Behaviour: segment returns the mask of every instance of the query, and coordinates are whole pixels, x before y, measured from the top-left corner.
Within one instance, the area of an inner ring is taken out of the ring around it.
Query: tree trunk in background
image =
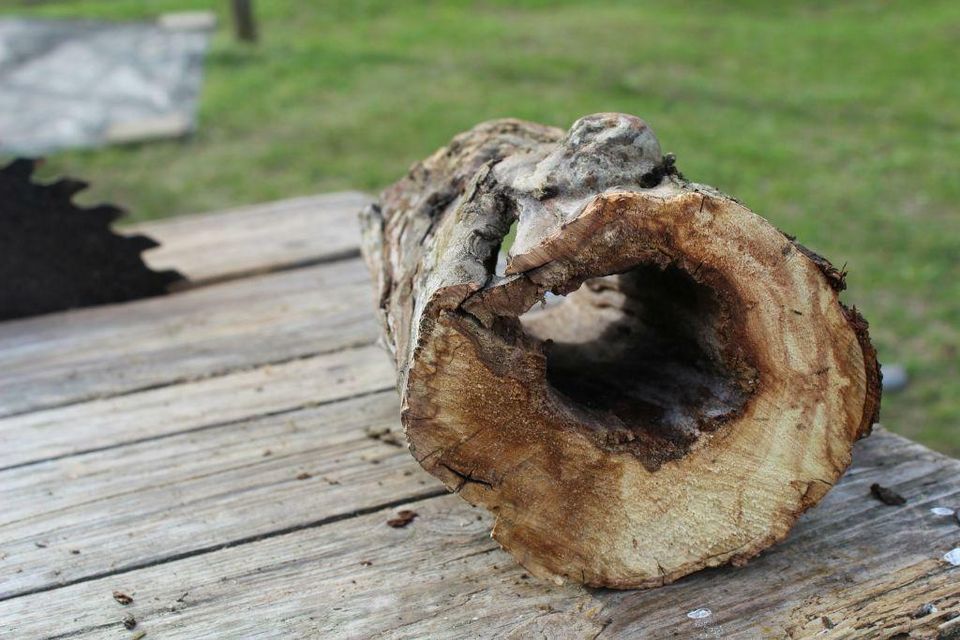
[[[869,433],[879,408],[879,371],[863,318],[838,301],[845,275],[730,197],[681,177],[643,120],[622,114],[599,114],[579,119],[568,132],[511,119],[480,124],[422,162],[363,213],[364,254],[376,285],[379,318],[397,369],[403,421],[412,452],[423,467],[473,504],[483,505],[498,515],[492,536],[534,575],[620,589],[660,585],[704,567],[741,563],[785,536],[799,515],[820,500],[849,465],[852,443]],[[500,245],[514,222],[517,234],[502,273],[496,273]]]
[[[252,5],[254,0],[231,0],[236,35],[239,40],[247,42],[256,42],[257,38],[257,32],[255,18]]]

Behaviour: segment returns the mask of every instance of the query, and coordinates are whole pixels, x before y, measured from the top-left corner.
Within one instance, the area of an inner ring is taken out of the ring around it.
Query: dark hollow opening
[[[625,273],[588,280],[580,289],[542,310],[529,312],[520,319],[527,333],[545,342],[548,382],[562,401],[580,413],[604,446],[616,450],[630,450],[652,469],[684,455],[703,433],[714,431],[742,410],[756,376],[742,358],[731,357],[727,334],[731,320],[724,304],[712,288],[700,283],[678,268],[641,265]]]

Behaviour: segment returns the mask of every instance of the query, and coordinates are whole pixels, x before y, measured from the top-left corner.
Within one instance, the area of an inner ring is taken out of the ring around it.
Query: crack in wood
[[[460,492],[465,485],[470,484],[478,484],[491,489],[495,488],[495,485],[489,481],[483,479],[472,475],[472,472],[465,473],[458,470],[441,460],[438,464],[459,478],[461,482],[454,490],[454,492]]]

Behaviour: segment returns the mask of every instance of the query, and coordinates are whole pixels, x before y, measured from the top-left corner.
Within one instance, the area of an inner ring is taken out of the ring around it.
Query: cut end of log
[[[407,438],[419,463],[466,499],[498,514],[493,537],[535,575],[599,586],[622,588],[660,585],[704,567],[743,562],[785,536],[801,512],[818,502],[849,465],[852,442],[868,433],[879,409],[879,372],[864,319],[837,299],[844,275],[730,197],[682,178],[646,123],[625,114],[598,114],[579,119],[568,132],[512,119],[485,123],[462,135],[418,165],[363,214],[365,257],[375,277],[379,318],[396,365]],[[513,223],[517,231],[503,273],[495,273],[500,246]]]

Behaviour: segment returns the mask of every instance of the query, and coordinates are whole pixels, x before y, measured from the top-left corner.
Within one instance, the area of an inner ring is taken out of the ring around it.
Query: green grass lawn
[[[151,17],[166,11],[209,8],[219,12],[222,26],[208,59],[198,132],[191,140],[60,154],[49,159],[47,174],[69,173],[94,182],[89,198],[121,203],[139,220],[337,189],[376,190],[400,177],[408,166],[466,128],[489,117],[516,116],[566,127],[580,115],[600,111],[626,111],[646,118],[687,176],[731,193],[815,250],[850,270],[845,301],[856,304],[869,320],[882,362],[904,362],[912,379],[907,391],[886,396],[881,419],[886,426],[941,450],[960,456],[960,87],[957,66],[960,6],[956,0],[809,2],[726,1],[664,2],[435,2],[256,0],[263,40],[252,48],[231,41],[226,0],[74,0],[24,5],[1,0],[4,14],[130,19]]]

